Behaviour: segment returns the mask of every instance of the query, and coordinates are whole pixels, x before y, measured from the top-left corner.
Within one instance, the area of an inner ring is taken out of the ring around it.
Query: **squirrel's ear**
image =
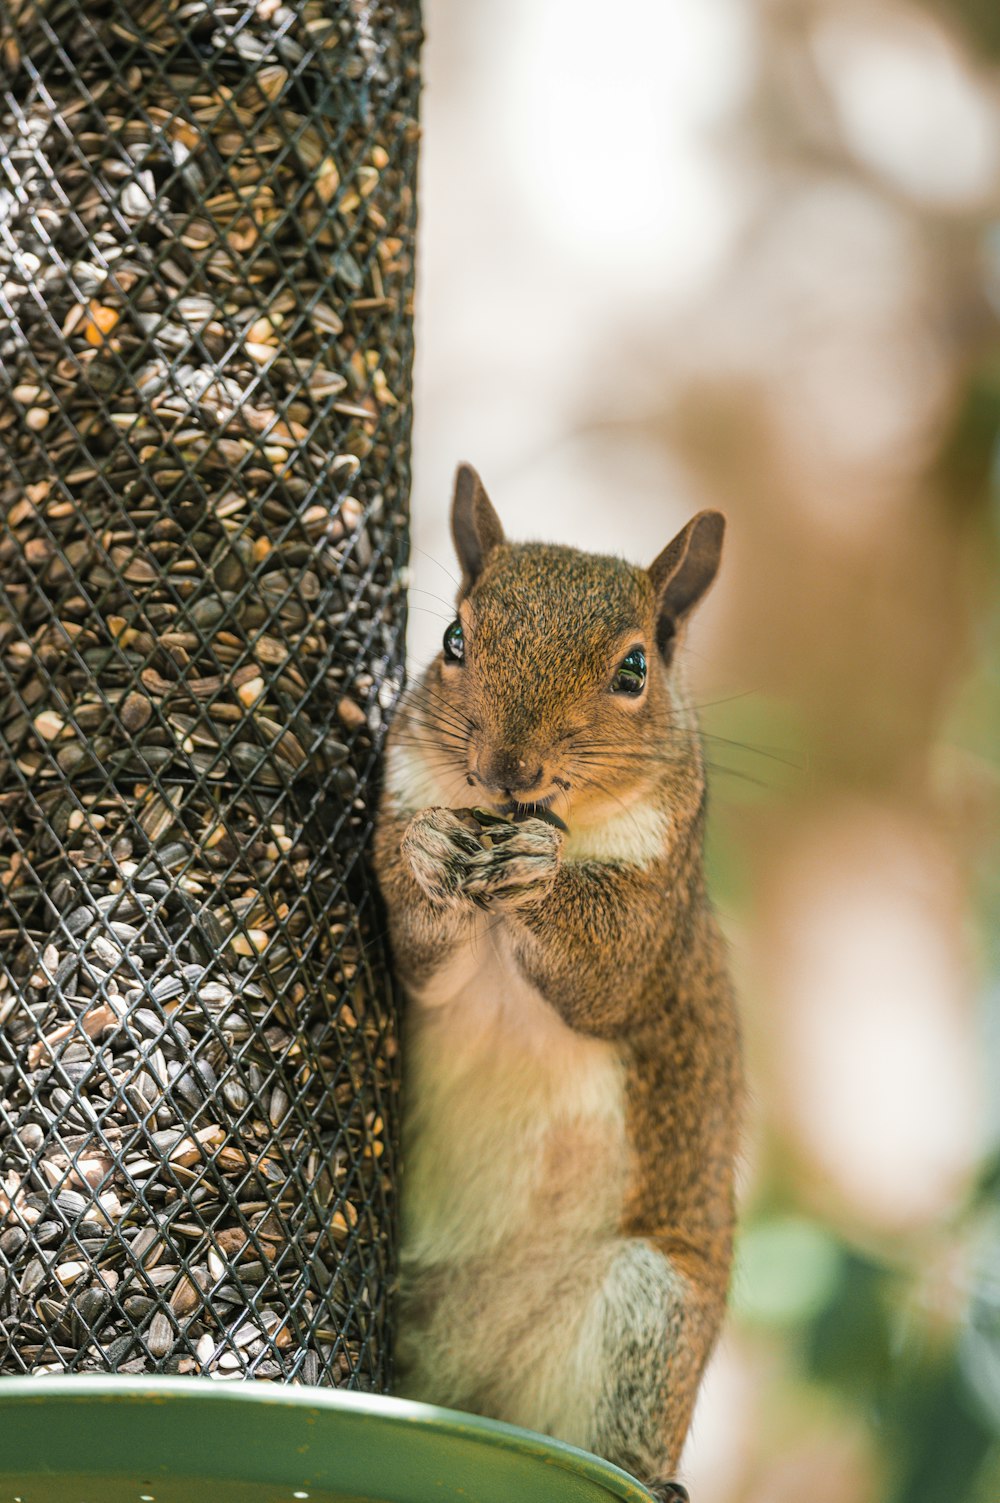
[[[720,512],[706,510],[697,514],[660,553],[648,571],[657,597],[656,639],[662,657],[669,663],[677,630],[714,581],[719,565],[726,520]]]
[[[452,506],[451,522],[453,539],[462,571],[462,595],[466,594],[478,577],[491,550],[504,542],[503,528],[476,470],[470,464],[462,463],[457,468]]]

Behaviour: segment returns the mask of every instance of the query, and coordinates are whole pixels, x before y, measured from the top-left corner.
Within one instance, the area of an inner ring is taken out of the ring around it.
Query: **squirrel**
[[[450,522],[462,574],[456,616],[427,672],[404,692],[389,732],[373,853],[396,969],[406,997],[398,1394],[528,1427],[596,1453],[638,1476],[661,1500],[687,1498],[674,1477],[701,1377],[723,1318],[732,1256],[735,1161],[743,1092],[739,1027],[724,951],[703,876],[706,779],[696,718],[676,656],[686,621],[717,575],[725,522],[719,512],[700,511],[646,569],[565,546],[509,542],[477,472],[463,463],[457,473]]]

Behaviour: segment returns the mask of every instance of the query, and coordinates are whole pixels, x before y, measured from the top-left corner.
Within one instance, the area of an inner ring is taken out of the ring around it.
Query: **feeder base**
[[[532,1432],[458,1412],[388,1398],[324,1389],[163,1377],[138,1380],[105,1376],[0,1379],[0,1500],[9,1503],[287,1503],[484,1503],[652,1503],[651,1495],[635,1479],[599,1458]]]

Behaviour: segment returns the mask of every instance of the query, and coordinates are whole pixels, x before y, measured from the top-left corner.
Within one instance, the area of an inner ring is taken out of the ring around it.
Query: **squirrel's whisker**
[[[461,582],[437,557],[422,549],[416,547],[411,543],[410,552],[419,554],[437,567],[451,579],[458,591],[461,587]]]
[[[406,692],[418,701],[422,697],[451,716],[459,719],[471,726],[475,724],[473,719],[462,711],[450,700],[424,680],[419,680]]]
[[[437,703],[431,696],[431,691],[422,690],[414,695],[413,702],[416,709],[429,717],[430,723],[428,729],[435,730],[440,726],[447,726],[467,735],[478,728],[473,721],[465,717],[444,702]]]
[[[696,703],[694,707],[699,713],[706,709],[734,702],[761,693],[762,689],[749,689],[710,701]]]
[[[712,741],[774,761],[795,771],[801,772],[805,771],[805,765],[789,758],[773,749],[735,739],[727,738],[712,732],[701,731],[702,741]]]
[[[744,770],[707,760],[706,767],[714,773],[733,777],[757,787],[773,791],[775,785],[766,780],[749,773]]]
[[[635,811],[629,808],[617,794],[604,782],[588,775],[588,786],[603,794],[619,805],[623,812],[634,825],[639,829],[639,823]]]
[[[453,615],[446,615],[439,611],[435,610],[430,607],[424,606],[410,602],[407,608],[408,614],[416,612],[433,615],[436,619],[446,622],[453,620]]]

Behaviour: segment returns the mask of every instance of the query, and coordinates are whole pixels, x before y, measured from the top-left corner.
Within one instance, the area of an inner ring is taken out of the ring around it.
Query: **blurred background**
[[[752,1086],[733,1315],[703,1393],[684,1469],[695,1503],[995,1503],[1000,1496],[1000,964],[996,827],[1000,709],[996,571],[1000,486],[1000,9],[993,0],[427,0],[410,649],[416,665],[436,650],[455,592],[446,510],[456,460],[477,464],[512,536],[549,538],[649,561],[697,507],[721,506],[731,523],[722,578],[696,624],[687,653],[714,773],[710,868],[742,995]]]

